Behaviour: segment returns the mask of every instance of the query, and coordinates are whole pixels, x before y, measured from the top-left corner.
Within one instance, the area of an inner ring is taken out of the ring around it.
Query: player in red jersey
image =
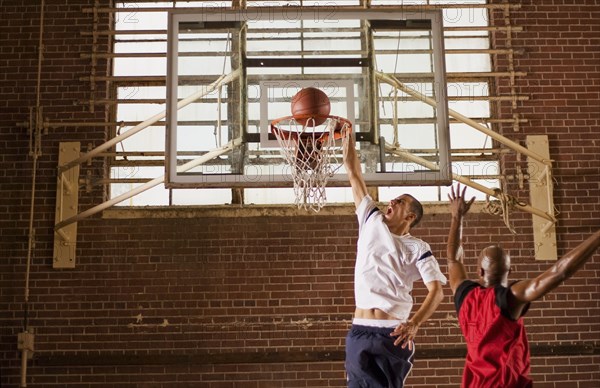
[[[452,218],[447,246],[449,283],[453,293],[460,326],[467,345],[467,356],[462,381],[462,387],[496,387],[511,388],[532,387],[532,381],[529,376],[530,366],[529,348],[522,317],[527,311],[531,302],[541,298],[572,276],[594,253],[600,245],[600,230],[565,255],[547,270],[534,278],[509,283],[510,263],[509,255],[499,246],[491,246],[483,249],[478,261],[479,283],[468,280],[465,268],[462,262],[463,256],[461,241],[462,221],[474,200],[465,201],[466,186],[461,192],[459,184],[449,195]]]

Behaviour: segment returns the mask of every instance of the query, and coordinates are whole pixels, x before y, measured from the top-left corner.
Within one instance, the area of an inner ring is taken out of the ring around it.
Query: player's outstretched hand
[[[453,216],[464,216],[469,210],[475,199],[473,196],[468,202],[465,202],[466,185],[463,189],[461,193],[460,183],[455,186],[457,187],[452,187],[451,192],[448,196],[450,203],[451,212]]]

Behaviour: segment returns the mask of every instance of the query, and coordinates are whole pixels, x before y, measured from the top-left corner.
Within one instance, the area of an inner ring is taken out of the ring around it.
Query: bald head
[[[495,286],[500,284],[507,287],[508,275],[510,271],[510,257],[500,246],[490,246],[483,249],[480,255],[479,262],[479,273],[485,287]]]

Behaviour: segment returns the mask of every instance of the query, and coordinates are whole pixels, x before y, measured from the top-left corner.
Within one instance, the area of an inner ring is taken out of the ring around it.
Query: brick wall
[[[356,225],[350,209],[341,215],[222,217],[208,216],[180,219],[103,219],[96,216],[79,223],[76,270],[52,270],[54,208],[58,141],[79,141],[99,145],[105,138],[104,128],[51,128],[43,137],[36,189],[29,323],[36,330],[36,356],[29,364],[28,381],[32,386],[100,386],[285,387],[344,386],[343,359],[344,339],[353,309],[352,280]],[[511,14],[511,23],[525,29],[512,35],[511,45],[524,51],[515,57],[514,68],[528,74],[515,80],[516,92],[530,96],[513,109],[509,101],[496,106],[502,117],[511,118],[515,112],[530,120],[515,133],[511,125],[498,128],[506,136],[522,142],[528,134],[548,134],[555,165],[555,202],[560,213],[557,231],[559,255],[567,251],[600,226],[600,151],[600,10],[593,0],[583,2],[555,1],[545,7],[528,1]],[[29,136],[23,125],[36,101],[39,6],[4,0],[0,14],[0,142],[2,214],[0,221],[1,386],[18,386],[20,363],[16,339],[23,323],[25,268],[27,253],[32,159],[29,154]],[[576,276],[544,300],[536,302],[525,319],[534,355],[532,373],[537,387],[597,386],[600,381],[600,360],[596,348],[600,340],[599,272],[600,258],[597,254]],[[40,102],[49,121],[102,121],[107,115],[80,102],[92,97],[90,82],[79,80],[91,72],[91,61],[79,56],[90,51],[92,38],[80,34],[92,29],[93,14],[82,11],[91,1],[47,0]],[[420,332],[418,360],[408,382],[409,386],[459,386],[464,349],[447,288],[445,302]],[[530,215],[516,211],[512,216],[519,235],[512,237],[500,219],[484,214],[474,213],[466,221],[466,254],[471,258],[486,244],[504,242],[514,258],[513,279],[526,278],[546,268],[549,263],[531,260],[533,241]],[[438,257],[442,254],[449,221],[446,214],[430,214],[413,233],[429,241]],[[81,193],[81,210],[101,202],[102,192]],[[523,163],[508,157],[504,162],[507,174],[514,174]],[[496,86],[497,94],[511,94],[508,79],[501,79]],[[505,33],[494,33],[495,48],[508,46]],[[424,298],[425,289],[419,284],[414,293],[417,303]],[[493,13],[494,25],[505,25],[502,12]],[[519,198],[528,199],[528,191],[510,187]],[[496,65],[501,72],[510,64],[498,57]],[[103,168],[102,163],[82,167],[97,172]],[[96,84],[95,97],[102,98],[103,89]],[[98,62],[96,74],[109,71]]]

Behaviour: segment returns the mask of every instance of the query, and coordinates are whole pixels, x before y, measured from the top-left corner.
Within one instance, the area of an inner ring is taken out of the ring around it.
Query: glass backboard
[[[270,128],[271,121],[291,114],[290,98],[302,88],[312,86],[324,90],[331,102],[331,114],[349,119],[352,123],[365,179],[371,186],[428,185],[446,185],[451,183],[442,18],[441,11],[404,11],[400,6],[387,9],[271,7],[239,10],[207,8],[196,14],[174,10],[169,13],[168,37],[167,142],[166,187],[291,187],[290,166],[285,163]],[[219,156],[182,171],[180,166],[235,141],[235,145]],[[348,181],[342,165],[329,181],[328,186],[348,186]],[[342,162],[341,153],[335,162]]]

